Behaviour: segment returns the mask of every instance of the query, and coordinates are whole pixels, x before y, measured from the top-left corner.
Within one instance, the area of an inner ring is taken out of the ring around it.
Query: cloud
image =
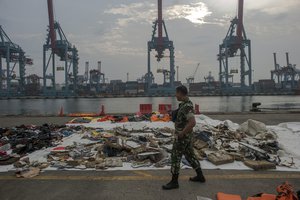
[[[298,0],[285,0],[284,2],[284,4],[282,0],[265,0],[261,1],[249,1],[245,2],[245,8],[248,10],[258,10],[267,14],[272,15],[278,15],[283,13],[287,13],[292,9],[299,9],[300,3],[300,1]]]
[[[105,13],[120,16],[117,23],[120,26],[125,26],[131,22],[146,23],[150,23],[157,18],[157,9],[156,4],[145,1],[145,2],[127,4],[127,5],[123,4],[109,9],[105,11]],[[181,19],[186,19],[195,24],[202,24],[207,23],[205,20],[206,17],[211,15],[212,13],[208,8],[205,3],[201,2],[194,3],[186,4],[172,5],[164,8],[164,19],[168,20]]]
[[[126,32],[132,24],[142,26],[140,25],[145,25],[150,26],[157,17],[157,5],[147,1],[143,2],[134,3],[128,4],[120,4],[105,10],[104,13],[117,17],[115,21],[115,27],[108,31],[102,36],[101,41],[102,51],[104,50],[106,54],[115,55],[119,54],[128,55],[143,55],[145,47],[132,47],[132,41],[129,41],[130,36],[128,36]],[[205,19],[212,14],[212,13],[204,3],[200,2],[195,3],[175,5],[167,6],[164,10],[164,19],[169,20],[185,19],[186,20],[193,24],[201,25],[202,24],[209,23]],[[209,22],[212,23],[220,23],[221,21]]]
[[[208,8],[203,2],[199,2],[195,3],[180,5],[175,5],[168,8],[166,12],[167,14],[167,19],[171,20],[174,19],[186,19],[195,24],[203,24],[207,23],[205,20],[208,15],[209,17],[212,13]]]
[[[25,33],[21,34],[18,33],[14,34],[14,37],[18,39],[24,40],[33,39],[38,39],[36,38],[40,39],[44,38],[44,34],[42,33],[33,33],[23,34]]]
[[[117,20],[117,24],[122,27],[124,27],[131,23],[135,22],[140,23],[151,23],[151,22],[156,14],[156,9],[155,4],[146,1],[146,2],[133,3],[125,5],[126,4],[122,4],[112,8],[105,10],[104,13],[114,15],[120,16]]]

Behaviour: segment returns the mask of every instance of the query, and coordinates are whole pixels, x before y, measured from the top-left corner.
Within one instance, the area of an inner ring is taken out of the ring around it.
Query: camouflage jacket
[[[175,123],[175,130],[178,131],[182,131],[185,127],[187,125],[188,121],[189,118],[194,116],[194,110],[193,103],[188,99],[179,104],[178,112],[177,117]]]

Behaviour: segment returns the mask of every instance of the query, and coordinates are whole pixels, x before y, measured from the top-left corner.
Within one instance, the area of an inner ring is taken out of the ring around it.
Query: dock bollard
[[[195,104],[195,114],[200,115],[198,114],[202,114],[200,112],[199,105],[197,104]]]
[[[261,112],[261,109],[258,107],[262,104],[259,102],[254,102],[253,104],[252,102],[252,107],[250,111],[253,112]]]

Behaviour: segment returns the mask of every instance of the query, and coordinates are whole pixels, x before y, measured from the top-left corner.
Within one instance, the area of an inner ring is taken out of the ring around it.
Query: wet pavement
[[[12,172],[0,173],[0,195],[3,200],[17,199],[27,200],[42,199],[46,200],[51,199],[63,199],[67,200],[82,199],[87,199],[91,200],[96,199],[107,199],[111,200],[118,199],[133,200],[137,199],[142,200],[150,199],[179,200],[196,200],[198,196],[214,198],[217,192],[231,193],[240,195],[244,198],[261,192],[272,193],[276,193],[276,187],[284,181],[289,181],[294,187],[296,191],[300,189],[300,172],[284,172],[262,171],[263,172],[247,171],[215,170],[203,170],[207,178],[207,182],[203,184],[199,183],[193,183],[188,181],[189,176],[194,176],[193,170],[182,170],[180,178],[180,188],[172,191],[163,191],[160,186],[169,181],[169,170],[153,170],[151,171],[55,171],[49,171],[42,173],[38,176],[31,179],[17,179]]]

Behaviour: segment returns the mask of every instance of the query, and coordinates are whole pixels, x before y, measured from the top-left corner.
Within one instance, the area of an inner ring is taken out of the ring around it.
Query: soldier
[[[192,137],[193,128],[196,124],[194,114],[193,103],[189,99],[187,95],[188,93],[187,88],[182,85],[176,88],[176,96],[177,100],[181,102],[178,109],[172,115],[172,119],[175,123],[175,137],[172,150],[171,157],[171,166],[172,180],[167,184],[162,186],[163,190],[167,190],[179,188],[178,179],[182,155],[184,155],[186,159],[197,173],[196,177],[191,177],[189,181],[198,182],[205,182],[205,178],[203,175],[200,164],[198,160],[195,155],[193,148]]]

